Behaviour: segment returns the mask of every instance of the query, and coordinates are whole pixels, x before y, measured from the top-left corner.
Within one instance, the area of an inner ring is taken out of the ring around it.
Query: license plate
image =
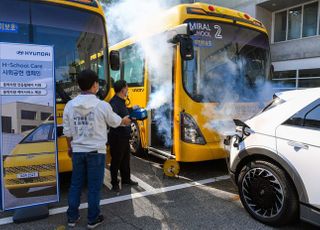
[[[17,178],[20,179],[30,178],[34,178],[39,177],[39,173],[37,172],[33,172],[29,173],[25,173],[17,174]]]

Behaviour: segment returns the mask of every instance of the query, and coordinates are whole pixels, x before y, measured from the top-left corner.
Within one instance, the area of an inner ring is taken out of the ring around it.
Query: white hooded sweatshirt
[[[108,125],[114,128],[120,126],[122,120],[120,116],[113,112],[112,108],[109,103],[98,99],[94,94],[87,94],[85,95],[80,95],[67,103],[64,110],[63,117],[63,131],[65,136],[74,138],[71,143],[73,152],[87,152],[96,151],[99,153],[106,153],[107,134],[107,125]]]

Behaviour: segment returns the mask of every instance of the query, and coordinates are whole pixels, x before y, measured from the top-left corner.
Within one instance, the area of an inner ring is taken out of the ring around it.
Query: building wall
[[[2,108],[3,116],[8,116],[12,117],[12,128],[14,129],[14,133],[15,133],[19,134],[23,132],[22,127],[23,126],[31,126],[36,127],[45,121],[41,119],[41,112],[44,113],[50,113],[50,115],[53,111],[53,107],[28,103],[22,102],[16,102],[14,103],[13,103],[2,105]],[[21,114],[22,110],[36,112],[36,116],[34,120],[24,119],[22,119]]]
[[[254,17],[261,21],[267,29],[270,40],[271,42],[272,34],[272,12],[269,11],[259,6],[255,6],[255,10],[256,12]]]
[[[272,61],[276,62],[277,61],[283,61],[295,59],[304,59],[309,58],[320,57],[320,36],[317,36],[313,37],[309,37],[301,39],[294,40],[275,43],[271,45],[271,47]],[[319,66],[320,68],[320,64],[319,62]]]
[[[18,129],[17,124],[18,124],[17,119],[17,104],[15,103],[11,103],[9,104],[3,104],[2,107],[2,116],[4,116],[11,117],[12,123],[12,128],[14,132],[15,133],[16,133]]]

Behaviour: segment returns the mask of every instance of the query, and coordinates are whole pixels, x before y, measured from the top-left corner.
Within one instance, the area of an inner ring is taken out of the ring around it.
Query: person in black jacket
[[[118,178],[117,178],[119,169],[121,176],[121,181],[122,185],[137,185],[139,184],[131,179],[130,168],[130,148],[129,143],[131,128],[130,126],[124,126],[126,127],[110,128],[109,139],[111,158],[111,165],[110,169],[111,173],[111,178],[112,190],[116,192],[120,191]],[[122,118],[129,115],[129,110],[126,106],[126,102],[128,91],[128,86],[125,80],[119,80],[114,83],[114,88],[116,95],[110,100],[110,104],[114,112]]]

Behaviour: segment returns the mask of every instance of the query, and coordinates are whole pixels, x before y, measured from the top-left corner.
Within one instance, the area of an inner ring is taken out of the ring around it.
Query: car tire
[[[146,151],[142,148],[141,139],[139,127],[136,121],[135,121],[131,123],[131,130],[130,139],[129,144],[130,142],[130,149],[131,153],[138,155],[143,155],[145,152]]]
[[[252,217],[265,224],[273,226],[280,226],[288,224],[298,219],[299,204],[295,188],[286,173],[279,167],[267,161],[253,161],[245,165],[241,170],[238,177],[238,186],[240,198],[243,205]]]
[[[21,188],[19,189],[10,189],[8,190],[10,194],[11,194],[17,198],[22,198],[26,197],[27,194],[29,190],[29,188]]]

